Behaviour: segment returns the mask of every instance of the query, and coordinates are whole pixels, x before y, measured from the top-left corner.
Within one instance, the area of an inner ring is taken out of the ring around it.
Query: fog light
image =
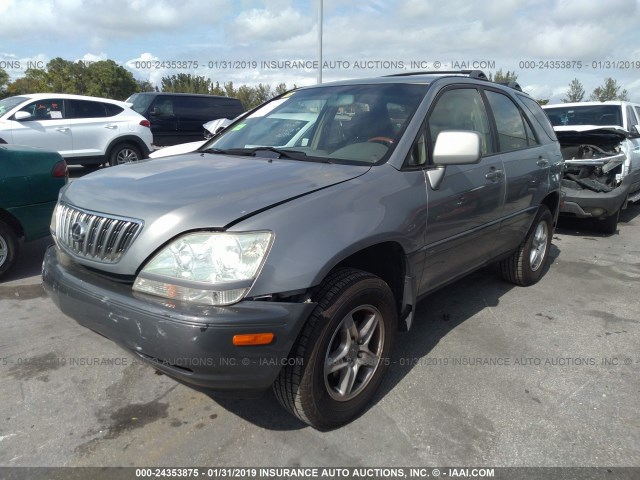
[[[590,212],[593,217],[599,217],[603,215],[606,211],[605,209],[598,207],[590,209]]]

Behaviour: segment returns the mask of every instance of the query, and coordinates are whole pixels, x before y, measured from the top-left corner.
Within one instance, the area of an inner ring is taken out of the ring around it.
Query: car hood
[[[618,126],[574,125],[576,126],[558,126],[554,127],[557,136],[561,143],[566,140],[573,143],[576,141],[589,143],[608,142],[620,142],[627,138],[628,134],[622,127]]]
[[[148,225],[162,219],[164,228],[171,230],[174,225],[178,225],[181,231],[200,228],[223,228],[237,220],[291,199],[362,175],[371,167],[365,166],[353,166],[279,159],[217,155],[200,152],[172,157],[168,157],[132,163],[102,170],[73,181],[65,190],[62,197],[63,202],[91,211],[140,219]]]

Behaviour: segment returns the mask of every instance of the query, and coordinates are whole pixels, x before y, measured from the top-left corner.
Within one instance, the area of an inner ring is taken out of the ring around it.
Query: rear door
[[[81,100],[65,100],[67,116],[70,128],[73,134],[73,157],[98,156],[106,154],[106,149],[112,139],[117,137],[120,129],[120,125],[113,115],[117,111],[123,111],[120,107],[97,101]],[[108,108],[112,106],[115,110]]]
[[[479,90],[474,87],[458,86],[447,89],[437,97],[427,119],[426,139],[431,153],[439,132],[449,130],[470,130],[480,132],[482,139],[482,158],[478,164],[447,166],[443,181],[437,189],[428,186],[427,198],[426,263],[420,291],[430,290],[485,263],[493,256],[498,232],[505,193],[504,171],[501,156],[496,154],[486,107]]]
[[[551,164],[557,162],[559,158],[550,158],[548,149],[535,134],[530,120],[524,112],[508,95],[503,92],[486,88],[484,92],[497,138],[496,146],[504,167],[506,183],[506,196],[502,215],[504,218],[499,235],[496,241],[501,252],[511,250],[517,247],[525,236],[542,200],[550,190],[549,176]]]
[[[12,132],[12,140],[14,144],[31,146],[56,151],[67,157],[72,155],[72,133],[64,111],[64,104],[62,99],[44,99],[31,102],[20,110],[30,113],[32,117],[18,122],[13,116],[8,120],[11,124]]]
[[[183,143],[178,139],[177,122],[177,118],[174,109],[174,99],[178,98],[171,95],[158,95],[152,103],[149,109],[149,117],[154,144],[161,146],[172,145],[179,143]]]
[[[177,134],[179,137],[179,143],[196,141],[204,139],[204,129],[203,124],[210,121],[221,117],[217,113],[216,99],[212,98],[193,96],[180,96],[175,98],[174,109],[177,119]]]

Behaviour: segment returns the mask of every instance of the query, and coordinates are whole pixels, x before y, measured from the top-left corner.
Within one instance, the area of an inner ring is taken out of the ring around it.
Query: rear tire
[[[542,276],[548,262],[553,229],[552,214],[546,206],[542,204],[534,220],[532,228],[523,242],[513,254],[499,263],[499,269],[502,277],[506,280],[517,285],[528,286],[537,283]]]
[[[620,209],[617,212],[610,216],[602,220],[597,220],[595,224],[595,229],[600,232],[606,234],[612,234],[616,233],[620,214]]]
[[[273,386],[275,394],[282,406],[304,422],[320,430],[328,430],[344,424],[356,417],[368,404],[381,382],[389,363],[389,358],[397,325],[397,315],[394,297],[389,287],[382,279],[363,271],[352,269],[340,269],[329,275],[312,298],[317,304],[292,349],[290,358],[297,361],[283,368]]]
[[[19,248],[19,243],[16,234],[10,226],[0,220],[0,278],[11,269],[15,263],[18,256]]]
[[[109,157],[109,164],[112,166],[133,162],[142,159],[141,153],[137,146],[131,143],[121,143],[114,146]]]

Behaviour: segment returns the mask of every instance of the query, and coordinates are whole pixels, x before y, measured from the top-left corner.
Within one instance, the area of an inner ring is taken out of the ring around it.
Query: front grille
[[[56,209],[56,237],[61,246],[76,256],[104,263],[116,263],[129,248],[143,227],[143,222],[139,220],[91,212],[60,203]]]

